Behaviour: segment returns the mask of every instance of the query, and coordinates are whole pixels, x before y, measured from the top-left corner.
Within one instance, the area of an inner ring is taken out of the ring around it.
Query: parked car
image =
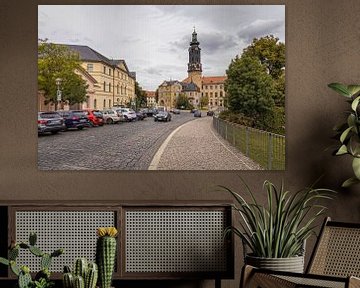
[[[143,119],[148,116],[144,116],[147,115],[141,111],[138,111],[136,112],[137,120],[145,120]]]
[[[120,121],[125,121],[125,118],[122,112],[121,111],[121,107],[114,107],[110,109],[113,110],[114,110],[120,118]]]
[[[121,112],[123,115],[125,119],[125,121],[135,121],[137,118],[136,114],[134,110],[130,108],[121,108]]]
[[[65,129],[65,125],[64,120],[59,113],[55,112],[39,112],[38,115],[38,134],[44,134],[48,132],[55,134]]]
[[[195,110],[194,113],[194,117],[201,117],[202,115],[201,116],[201,111],[199,110]]]
[[[104,121],[102,112],[100,110],[92,109],[84,109],[83,111],[87,116],[89,121],[92,126],[102,126],[104,125]]]
[[[155,123],[157,121],[163,121],[168,122],[166,121],[171,121],[171,114],[169,112],[165,111],[159,111],[158,113],[154,115],[154,119]]]
[[[63,118],[65,122],[66,130],[69,129],[76,129],[81,130],[86,127],[90,127],[91,125],[85,112],[81,110],[70,110],[68,111],[60,110],[58,111],[57,111]]]
[[[147,116],[150,117],[151,117],[158,113],[157,109],[153,108],[149,108],[146,113],[147,113]]]
[[[198,110],[194,108],[190,110],[190,113],[193,113]]]
[[[214,116],[214,111],[209,110],[208,112],[207,110],[207,116]]]
[[[180,114],[180,110],[178,109],[173,109],[172,113],[175,114]]]
[[[117,123],[121,121],[121,119],[117,112],[111,109],[106,109],[108,110],[103,110],[102,112],[105,124],[112,124]]]

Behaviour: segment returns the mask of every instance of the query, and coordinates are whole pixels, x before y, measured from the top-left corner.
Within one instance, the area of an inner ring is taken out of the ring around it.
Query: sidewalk
[[[261,167],[236,149],[219,136],[212,126],[212,117],[205,116],[186,123],[174,130],[164,142],[155,155],[149,167],[149,170],[260,170]]]

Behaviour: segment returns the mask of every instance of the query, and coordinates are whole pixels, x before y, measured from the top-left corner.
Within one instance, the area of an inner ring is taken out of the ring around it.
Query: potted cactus
[[[53,258],[59,256],[64,253],[63,249],[58,249],[50,254],[44,252],[36,246],[37,238],[36,233],[30,233],[29,239],[29,243],[19,242],[21,243],[12,243],[8,252],[8,259],[0,257],[0,263],[10,266],[11,271],[18,277],[18,288],[48,288],[53,286],[54,284],[50,279],[50,266]],[[16,262],[20,249],[25,249],[34,255],[41,258],[40,263],[41,269],[35,276],[34,281],[31,276],[29,267],[25,265],[19,266]]]
[[[79,258],[75,262],[73,271],[72,273],[70,267],[66,266],[64,267],[63,280],[63,288],[95,288],[97,283],[98,275],[98,268],[96,263],[90,262],[90,263],[84,258]]]
[[[97,236],[98,236],[96,248],[96,261],[98,266],[99,272],[99,288],[111,288],[112,277],[114,270],[116,255],[116,245],[117,247],[116,237],[118,233],[117,229],[114,227],[102,227],[97,229]]]

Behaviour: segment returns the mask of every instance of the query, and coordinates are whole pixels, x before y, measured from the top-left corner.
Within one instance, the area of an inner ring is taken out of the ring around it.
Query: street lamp
[[[60,105],[62,100],[62,96],[60,87],[62,80],[61,78],[56,78],[55,80],[57,87],[57,104]]]

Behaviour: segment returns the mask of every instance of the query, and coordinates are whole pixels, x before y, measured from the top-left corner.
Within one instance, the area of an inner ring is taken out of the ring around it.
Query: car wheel
[[[55,130],[57,131],[51,131],[51,134],[55,135],[56,134],[60,131]]]
[[[113,119],[112,118],[108,118],[106,122],[108,124],[112,124],[113,123]]]
[[[84,127],[83,126],[79,126],[78,128],[77,126],[78,130],[83,130]]]

